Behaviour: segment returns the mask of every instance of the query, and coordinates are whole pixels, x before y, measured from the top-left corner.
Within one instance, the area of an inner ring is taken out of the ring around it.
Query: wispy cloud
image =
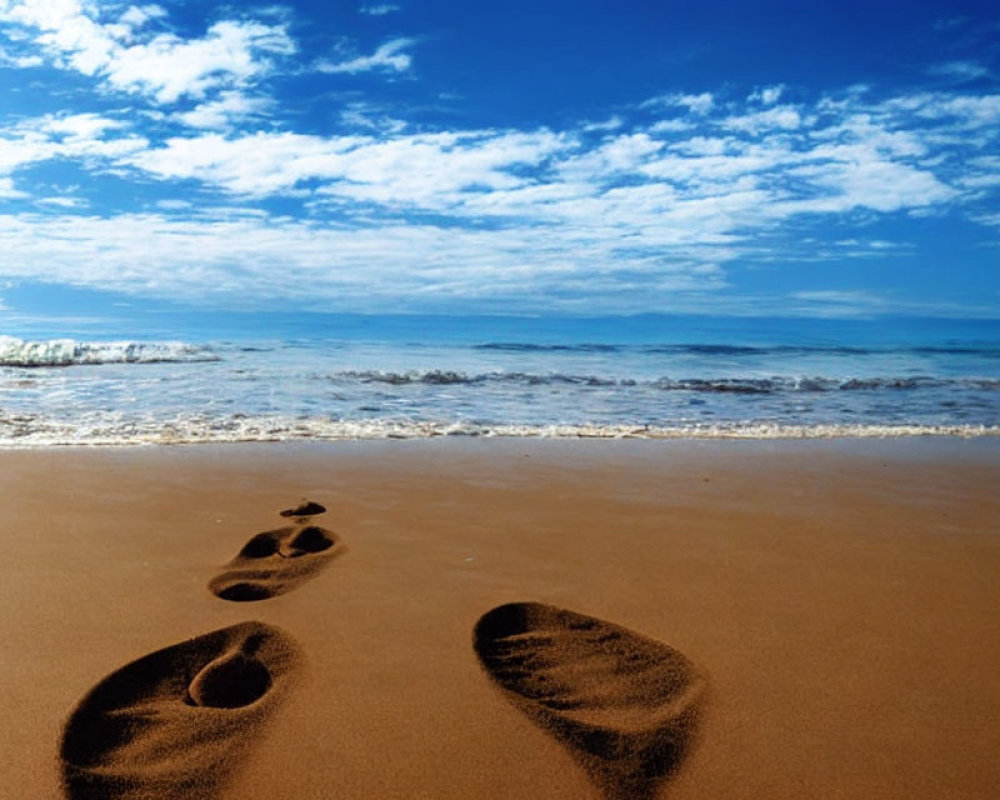
[[[584,124],[582,130],[589,132],[612,131],[622,128],[624,121],[620,116],[614,115],[603,121],[595,122],[589,122]]]
[[[415,43],[415,39],[402,37],[391,40],[378,47],[373,54],[366,56],[359,56],[336,62],[325,60],[320,61],[315,64],[315,69],[320,72],[333,74],[338,73],[354,74],[367,71],[385,70],[397,72],[404,72],[410,68],[412,59],[410,55],[402,51]]]
[[[985,77],[990,74],[989,69],[979,63],[970,61],[953,61],[931,66],[928,70],[928,74],[941,76],[961,81],[972,80]]]
[[[401,6],[394,4],[375,4],[377,5],[363,6],[359,9],[360,13],[375,16],[383,16],[400,10]]]
[[[36,202],[41,205],[61,208],[66,209],[83,208],[87,206],[86,200],[79,198],[64,196],[52,196],[38,199]]]
[[[994,227],[1000,229],[1000,212],[995,213],[976,215],[974,218],[975,221],[985,226]]]
[[[686,265],[630,264],[629,287],[614,286],[613,273],[578,269],[573,262],[601,255],[605,267],[611,255],[604,244],[581,237],[579,244],[587,248],[573,257],[551,247],[546,230],[524,231],[514,242],[505,231],[448,229],[434,225],[394,224],[348,230],[285,219],[226,213],[215,219],[177,220],[158,215],[122,215],[113,220],[82,216],[0,217],[0,249],[17,255],[3,266],[7,277],[28,278],[35,276],[38,257],[51,259],[47,279],[115,289],[130,294],[156,294],[188,300],[221,299],[235,295],[267,305],[283,300],[373,311],[406,296],[409,305],[430,308],[461,299],[483,305],[518,297],[522,304],[535,293],[538,308],[550,302],[568,307],[596,291],[609,290],[609,301],[622,308],[623,296],[636,291],[664,293],[704,289],[720,278],[719,271],[702,266],[694,272]],[[275,282],[275,265],[281,263],[281,282]]]
[[[368,132],[376,132],[388,135],[401,133],[407,126],[407,122],[390,115],[385,108],[365,102],[358,101],[348,103],[340,115],[341,122],[349,128],[362,129]]]
[[[709,113],[715,107],[715,97],[710,93],[705,92],[698,94],[670,93],[650,98],[642,103],[642,107],[648,108],[677,107],[682,107],[695,114],[702,115]]]
[[[789,298],[798,305],[788,311],[809,316],[830,317],[850,317],[865,316],[884,311],[889,304],[886,299],[866,290],[817,290],[792,292]]]

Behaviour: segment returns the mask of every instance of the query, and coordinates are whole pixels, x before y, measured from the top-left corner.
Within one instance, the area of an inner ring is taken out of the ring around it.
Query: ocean
[[[113,322],[23,323],[0,332],[0,447],[455,436],[613,437],[834,437],[839,436],[1000,435],[1000,320],[868,320],[678,317],[534,318],[205,313]]]

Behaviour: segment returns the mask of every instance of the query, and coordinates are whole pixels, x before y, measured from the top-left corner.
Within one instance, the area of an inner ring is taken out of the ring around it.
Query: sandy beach
[[[662,798],[993,798],[1000,783],[1000,498],[1000,440],[915,439],[896,440],[607,442],[475,439],[0,451],[0,527],[6,541],[0,579],[3,708],[1,794],[13,798],[139,797],[149,786],[181,781],[172,796],[234,798],[600,798],[639,792],[617,781],[619,764],[647,764],[644,792]],[[538,705],[539,665],[560,676],[563,704]],[[618,750],[596,779],[594,753],[610,740]],[[305,499],[323,505],[326,513],[280,516]],[[101,795],[91,787],[117,780],[139,787]],[[510,603],[521,604],[477,627],[486,614]]]

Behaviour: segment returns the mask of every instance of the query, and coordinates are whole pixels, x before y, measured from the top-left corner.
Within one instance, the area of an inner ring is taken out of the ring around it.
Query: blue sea
[[[769,438],[859,436],[1000,436],[1000,321],[921,319],[860,320],[681,317],[534,318],[205,313],[114,321],[23,322],[0,331],[0,447],[23,447],[77,444],[135,444],[450,436]]]

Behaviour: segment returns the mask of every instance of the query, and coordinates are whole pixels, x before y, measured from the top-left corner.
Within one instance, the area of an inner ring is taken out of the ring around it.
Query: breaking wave
[[[181,342],[138,342],[134,341],[90,342],[65,339],[42,341],[27,341],[7,336],[0,336],[0,366],[13,367],[59,367],[121,363],[203,362],[220,360],[219,356],[208,348]]]

